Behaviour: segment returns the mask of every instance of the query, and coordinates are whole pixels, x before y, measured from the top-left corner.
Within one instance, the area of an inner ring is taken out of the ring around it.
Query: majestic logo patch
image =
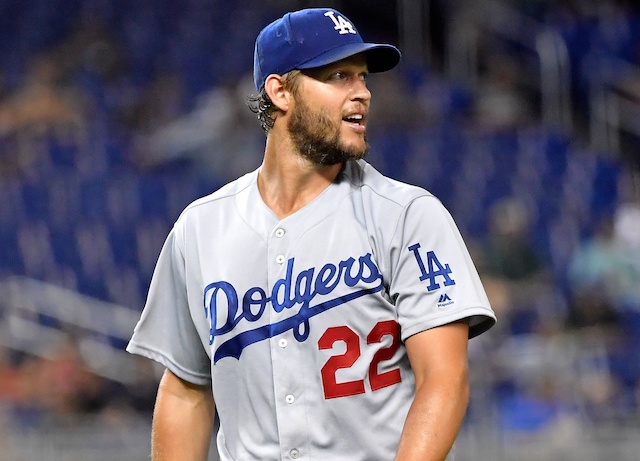
[[[438,302],[438,307],[445,307],[449,305],[453,304],[453,301],[449,296],[447,293],[440,295]]]
[[[349,33],[352,34],[357,34],[352,24],[342,16],[338,14],[337,19],[333,11],[329,11],[324,14],[333,20],[335,26],[334,29],[340,31],[338,32],[342,35]]]
[[[328,310],[349,302],[355,299],[381,291],[383,287],[383,278],[370,253],[355,259],[351,257],[336,264],[327,263],[318,270],[314,267],[300,271],[294,276],[294,258],[289,259],[285,277],[276,281],[268,294],[262,287],[253,287],[246,291],[240,300],[235,286],[226,281],[219,281],[208,284],[204,289],[204,313],[210,324],[210,336],[209,341],[212,345],[215,338],[227,335],[232,336],[218,345],[214,355],[214,363],[225,357],[239,358],[245,347],[291,330],[298,341],[303,342],[308,338],[310,330],[309,319]],[[294,314],[281,320],[252,329],[248,329],[250,325],[262,319],[267,312],[267,305],[276,313],[282,313],[285,309],[298,310]],[[313,306],[312,302],[317,296],[322,300]],[[340,294],[334,297],[330,296],[336,289]],[[353,290],[347,289],[359,287]]]
[[[442,264],[437,257],[434,251],[426,251],[426,265],[419,251],[421,245],[417,243],[408,247],[409,251],[413,252],[421,274],[419,278],[422,281],[428,280],[427,290],[430,292],[440,288],[440,284],[436,282],[436,278],[440,278],[444,286],[451,286],[457,284],[450,276],[452,273],[449,264]]]

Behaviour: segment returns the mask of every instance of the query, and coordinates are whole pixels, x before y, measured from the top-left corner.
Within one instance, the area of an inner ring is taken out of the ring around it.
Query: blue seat
[[[107,182],[105,178],[90,178],[80,183],[80,209],[83,219],[101,221],[107,216]]]
[[[594,192],[591,199],[590,207],[594,218],[599,218],[613,212],[617,204],[618,196],[618,185],[620,170],[620,164],[601,155],[596,165],[596,169],[593,179],[593,186]]]
[[[46,182],[33,179],[21,182],[21,195],[22,201],[21,208],[26,218],[35,220],[45,218],[49,213],[49,197]]]
[[[109,228],[109,241],[111,246],[114,263],[116,266],[120,265],[135,266],[137,263],[137,245],[136,241],[135,228],[130,226],[130,222],[128,226],[121,226],[117,228]]]
[[[140,212],[142,216],[164,217],[167,213],[167,197],[166,186],[162,176],[157,174],[149,173],[138,178],[137,187],[139,198],[140,208]]]
[[[18,249],[18,244],[16,231],[15,227],[0,228],[0,273],[24,274],[24,267],[21,255]]]
[[[48,144],[48,151],[50,159],[54,167],[67,168],[72,168],[75,166],[79,148],[74,139],[62,139],[50,138]]]
[[[81,260],[76,243],[73,228],[67,226],[66,228],[50,229],[50,235],[53,254],[55,261],[59,266],[69,268],[73,270],[76,274],[82,270]]]

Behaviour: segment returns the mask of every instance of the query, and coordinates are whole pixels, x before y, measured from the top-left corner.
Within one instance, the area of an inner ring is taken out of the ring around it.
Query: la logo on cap
[[[352,24],[348,21],[342,16],[340,15],[336,18],[333,11],[327,11],[324,15],[331,18],[335,25],[334,29],[339,31],[340,34],[348,34],[346,33],[357,34]]]

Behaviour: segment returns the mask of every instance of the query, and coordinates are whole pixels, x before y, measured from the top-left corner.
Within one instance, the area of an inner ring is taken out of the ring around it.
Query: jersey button
[[[279,347],[284,348],[286,347],[288,343],[287,339],[283,338],[281,338],[278,342]]]
[[[283,264],[285,260],[285,259],[284,255],[278,255],[276,258],[276,262],[279,264]]]
[[[281,228],[278,228],[275,232],[275,236],[279,238],[283,237],[285,234],[285,230]]]
[[[285,397],[285,399],[286,403],[291,404],[295,401],[295,397],[292,395],[290,394]]]
[[[300,454],[298,450],[297,449],[293,449],[290,451],[290,455],[292,459],[298,459],[300,456]]]

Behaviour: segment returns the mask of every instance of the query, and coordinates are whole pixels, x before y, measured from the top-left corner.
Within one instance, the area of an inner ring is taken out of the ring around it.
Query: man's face
[[[304,71],[300,78],[302,79],[295,92],[295,101],[290,118],[287,122],[287,127],[295,146],[303,157],[318,165],[333,165],[351,159],[360,159],[366,155],[369,147],[366,138],[366,121],[371,95],[365,84],[367,72],[366,62],[363,56],[358,55],[321,68]]]

